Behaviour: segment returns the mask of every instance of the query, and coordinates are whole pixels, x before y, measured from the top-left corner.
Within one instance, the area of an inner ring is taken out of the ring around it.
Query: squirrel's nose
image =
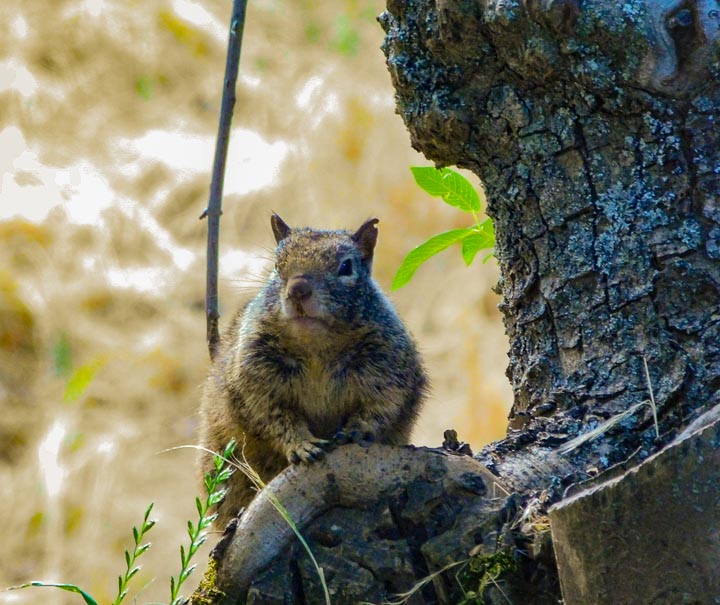
[[[302,301],[308,299],[312,293],[312,286],[309,280],[306,277],[300,276],[298,277],[292,277],[288,282],[288,297],[297,301]]]

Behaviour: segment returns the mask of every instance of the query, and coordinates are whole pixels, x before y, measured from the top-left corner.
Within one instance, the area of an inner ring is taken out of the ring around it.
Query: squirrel
[[[237,313],[224,334],[204,387],[200,409],[200,442],[205,449],[220,453],[233,437],[250,465],[266,484],[291,463],[305,463],[321,458],[333,445],[354,442],[367,447],[373,442],[406,445],[427,391],[428,380],[414,341],[389,300],[370,275],[380,220],[370,218],[355,231],[290,228],[277,214],[271,216],[271,226],[277,244],[274,268],[257,296]],[[215,525],[220,530],[248,504],[256,492],[248,478],[238,471],[230,477],[224,499],[217,507]],[[200,464],[203,475],[214,470],[212,454],[202,451]]]

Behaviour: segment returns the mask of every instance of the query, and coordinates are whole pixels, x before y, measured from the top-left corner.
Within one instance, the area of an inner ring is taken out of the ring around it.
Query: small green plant
[[[155,503],[151,503],[147,508],[144,515],[143,521],[139,529],[133,525],[132,531],[134,540],[134,547],[132,553],[125,549],[126,570],[123,576],[118,576],[118,595],[112,605],[120,605],[127,594],[129,581],[140,571],[141,567],[135,564],[137,559],[150,548],[151,542],[142,543],[145,536],[157,522],[149,517]]]
[[[196,507],[199,517],[197,525],[188,520],[188,534],[190,538],[190,544],[187,552],[184,547],[180,545],[181,565],[181,570],[176,580],[174,576],[170,577],[171,596],[170,605],[178,605],[184,601],[183,597],[179,596],[180,587],[192,573],[197,566],[189,563],[192,558],[207,539],[207,529],[217,517],[217,513],[209,513],[210,509],[221,501],[227,493],[223,486],[234,472],[230,462],[234,454],[236,443],[233,438],[225,448],[222,455],[215,454],[213,458],[215,470],[204,474],[204,480],[207,496],[204,503],[200,498],[196,498]]]
[[[437,169],[433,167],[411,167],[411,171],[417,184],[430,195],[441,198],[444,202],[471,215],[475,223],[467,228],[453,229],[436,235],[411,251],[402,262],[395,276],[391,288],[396,290],[408,283],[420,265],[435,255],[457,242],[461,242],[463,258],[468,267],[480,250],[495,248],[495,236],[493,224],[490,218],[481,221],[479,215],[481,208],[481,197],[469,181],[457,172],[447,168]],[[493,254],[491,253],[483,260],[485,261]]]
[[[514,571],[517,567],[517,563],[510,552],[504,551],[498,551],[489,555],[474,555],[468,558],[448,564],[418,581],[411,589],[406,592],[394,595],[394,598],[384,601],[384,605],[406,605],[409,600],[437,577],[455,568],[460,568],[456,574],[456,579],[463,593],[462,599],[457,605],[484,605],[483,594],[490,584],[494,585],[507,602],[512,605],[498,584],[498,580],[503,573]]]
[[[178,605],[185,601],[179,594],[180,587],[197,567],[190,564],[192,558],[207,539],[207,529],[218,516],[209,512],[211,508],[222,500],[226,492],[223,486],[234,472],[233,463],[229,460],[233,455],[236,443],[233,439],[226,447],[222,454],[214,454],[214,472],[205,473],[204,480],[207,496],[204,502],[196,497],[196,506],[199,517],[197,525],[188,520],[188,532],[190,539],[190,545],[187,551],[181,545],[181,571],[176,580],[173,575],[170,580],[171,594],[171,605]],[[118,595],[111,605],[120,605],[127,594],[129,582],[142,568],[136,564],[138,558],[150,548],[150,542],[142,544],[146,534],[152,529],[156,521],[149,518],[154,504],[150,504],[147,508],[140,528],[133,526],[134,546],[132,552],[125,550],[126,572],[118,578]],[[97,601],[88,593],[74,584],[33,581],[6,589],[12,590],[30,587],[54,587],[62,590],[79,594],[87,605],[98,605]]]
[[[318,563],[309,545],[301,533],[299,528],[286,508],[272,491],[266,491],[265,495],[281,517],[294,533],[311,560],[319,579],[323,592],[324,599],[326,605],[332,605],[323,569]],[[240,456],[232,458],[233,451],[228,452],[227,448],[220,460],[230,465],[244,474],[251,482],[258,493],[267,486],[258,473],[248,462],[243,451]],[[204,447],[195,445],[196,446],[178,446],[182,448],[188,447],[211,453],[212,451]],[[215,454],[215,464],[217,469],[219,455]],[[210,522],[217,517],[213,516]],[[206,487],[208,486],[206,474]],[[231,442],[234,450],[235,445]]]
[[[150,542],[142,544],[144,537],[155,524],[155,520],[150,519],[150,514],[153,507],[152,502],[146,510],[140,529],[133,526],[134,547],[132,553],[125,549],[126,570],[123,576],[118,576],[118,594],[112,605],[120,605],[127,594],[129,581],[140,571],[141,567],[135,564],[137,559],[151,547]],[[87,605],[98,605],[97,601],[85,591],[73,584],[65,583],[53,583],[38,581],[32,581],[19,586],[12,587],[7,590],[26,588],[31,586],[40,587],[54,587],[70,592],[80,594]]]

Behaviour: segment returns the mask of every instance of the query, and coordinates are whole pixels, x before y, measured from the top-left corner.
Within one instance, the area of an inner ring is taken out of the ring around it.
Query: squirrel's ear
[[[274,236],[278,244],[290,234],[292,230],[282,219],[277,213],[273,213],[271,217],[271,225]]]
[[[377,225],[380,219],[374,218],[366,221],[360,227],[351,237],[356,243],[360,251],[363,262],[369,266],[371,265],[378,234]]]

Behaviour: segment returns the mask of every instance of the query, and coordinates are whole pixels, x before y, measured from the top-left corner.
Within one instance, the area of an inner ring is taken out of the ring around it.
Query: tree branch
[[[211,359],[215,358],[219,344],[218,273],[219,249],[219,230],[222,201],[222,195],[231,121],[236,98],[235,92],[245,19],[247,0],[234,0],[231,18],[222,100],[208,206],[200,217],[208,219],[206,304],[207,338],[209,352]]]

